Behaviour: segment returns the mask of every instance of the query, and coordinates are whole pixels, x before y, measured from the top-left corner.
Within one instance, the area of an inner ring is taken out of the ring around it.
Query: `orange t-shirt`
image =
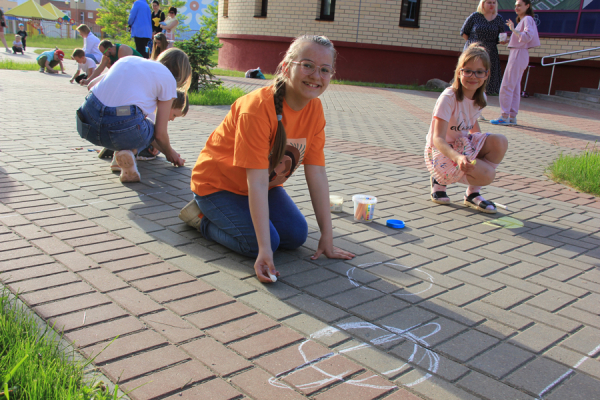
[[[277,121],[271,85],[253,92],[238,99],[232,106],[230,111],[223,121],[209,137],[204,148],[201,152],[192,173],[191,188],[194,193],[204,196],[223,190],[242,195],[248,195],[248,190],[246,169],[269,169],[269,157],[277,129]],[[277,168],[271,174],[269,188],[281,185],[290,177],[300,164],[324,166],[325,120],[321,102],[318,98],[311,100],[301,111],[293,111],[284,100],[282,121],[287,135],[287,143],[285,155]]]

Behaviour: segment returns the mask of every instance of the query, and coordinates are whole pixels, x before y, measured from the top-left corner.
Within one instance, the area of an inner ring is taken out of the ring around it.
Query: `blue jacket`
[[[152,39],[151,12],[150,8],[146,0],[136,0],[134,3],[129,15],[128,24],[131,28],[131,36],[134,37]]]

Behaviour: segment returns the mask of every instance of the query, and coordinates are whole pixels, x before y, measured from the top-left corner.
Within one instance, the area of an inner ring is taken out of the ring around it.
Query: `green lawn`
[[[600,196],[600,149],[597,148],[595,143],[591,150],[587,148],[583,153],[576,155],[567,155],[561,154],[557,160],[549,167],[549,172],[552,179],[558,182],[567,184],[583,192],[597,196]]]
[[[0,399],[31,400],[53,399],[96,400],[117,400],[117,395],[109,392],[101,381],[89,382],[84,375],[85,364],[72,361],[72,356],[61,345],[58,335],[48,327],[41,329],[37,324],[31,311],[15,301],[8,290],[0,287]]]
[[[0,70],[4,69],[9,70],[21,70],[36,71],[40,69],[39,65],[35,62],[16,62],[11,59],[2,59],[0,62]]]
[[[188,92],[189,100],[191,105],[230,105],[240,97],[246,94],[246,92],[239,88],[226,88],[221,86],[214,89],[196,92]]]

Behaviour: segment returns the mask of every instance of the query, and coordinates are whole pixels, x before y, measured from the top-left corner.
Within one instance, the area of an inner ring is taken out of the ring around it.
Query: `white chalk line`
[[[428,273],[418,268],[414,268],[413,271],[417,271],[425,275],[429,283],[428,287],[418,292],[412,293],[395,293],[391,296],[416,296],[421,294],[431,289],[434,281],[432,276]],[[355,271],[356,267],[351,267],[346,273],[347,276],[350,282],[353,286],[362,288],[363,289],[377,291],[381,293],[387,294],[387,293],[371,288],[363,286],[354,280],[353,276]],[[409,267],[402,265],[393,263],[385,262],[377,262],[373,263],[362,264],[357,267],[365,268],[377,265],[389,265],[399,267],[406,269],[410,269]]]
[[[311,340],[305,340],[298,346],[298,350],[304,362],[296,367],[278,374],[274,377],[269,378],[268,383],[275,387],[293,390],[290,386],[280,380],[284,378],[307,368],[311,368],[325,376],[323,379],[297,385],[295,386],[300,389],[312,389],[336,381],[355,386],[382,390],[397,389],[396,385],[386,386],[370,384],[368,380],[379,377],[375,374],[361,379],[346,379],[342,377],[350,371],[337,374],[331,374],[316,365],[320,362],[329,359],[336,355],[356,351],[378,345],[406,339],[414,344],[412,353],[407,362],[396,368],[383,372],[382,375],[390,376],[406,367],[410,362],[419,365],[426,363],[427,374],[420,378],[403,385],[408,387],[416,385],[432,377],[439,367],[439,356],[432,351],[427,349],[429,345],[425,339],[442,330],[438,323],[418,324],[405,329],[400,329],[390,326],[380,327],[368,322],[355,322],[340,324],[336,327],[329,326],[309,335],[312,340],[332,335],[341,330],[363,329],[388,331],[387,333],[376,338],[367,343],[363,343],[318,357],[309,361],[302,347]],[[418,328],[425,328],[432,327],[431,331],[422,336],[415,335],[411,331]],[[425,353],[416,361],[420,349],[424,349]]]
[[[595,354],[600,350],[600,343],[599,345],[582,358],[570,369],[550,384],[539,393],[538,398],[541,399],[543,398],[544,394],[563,381],[571,374],[582,364]]]

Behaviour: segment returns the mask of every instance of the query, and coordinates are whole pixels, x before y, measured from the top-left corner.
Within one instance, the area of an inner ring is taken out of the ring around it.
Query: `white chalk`
[[[494,203],[496,206],[501,208],[505,210],[508,210],[508,207],[505,205],[498,203]]]
[[[270,270],[268,273],[268,274],[272,282],[275,283],[277,281],[277,277],[275,275],[271,274]]]

